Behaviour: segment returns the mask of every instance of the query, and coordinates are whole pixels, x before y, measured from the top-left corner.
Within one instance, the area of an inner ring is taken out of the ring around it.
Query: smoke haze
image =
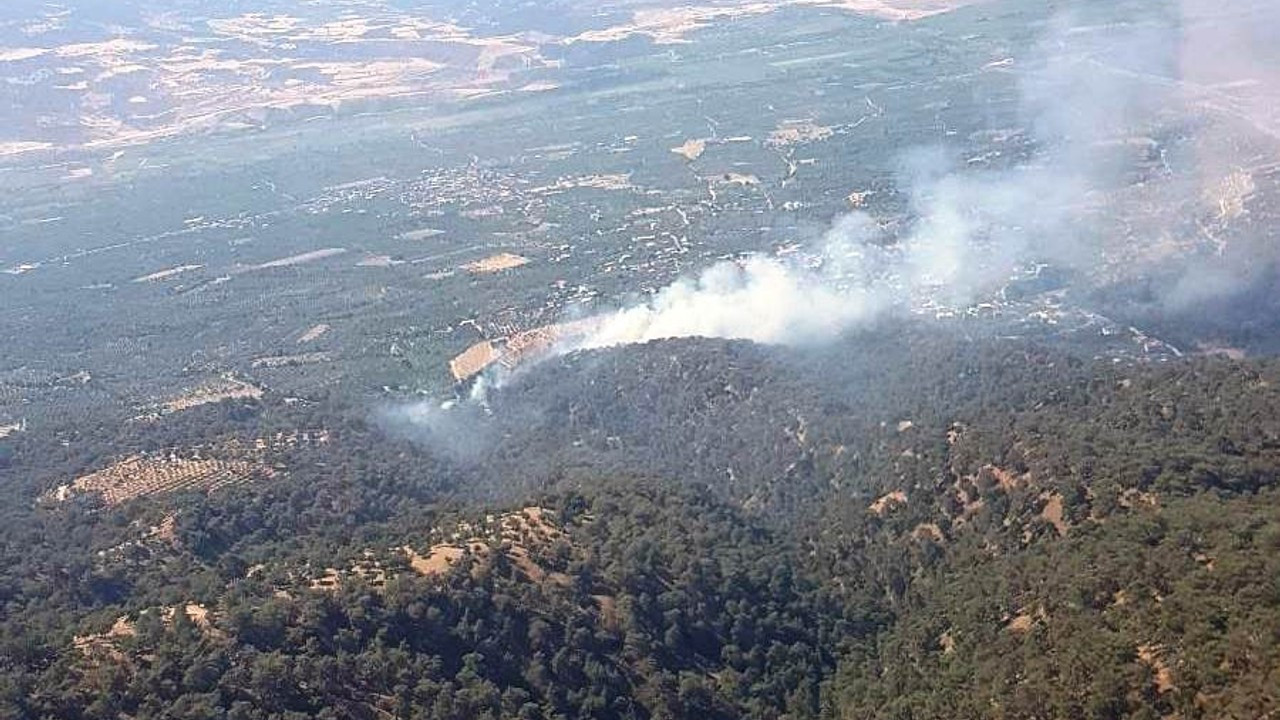
[[[1190,245],[1204,238],[1184,238],[1188,217],[1213,210],[1224,182],[1240,184],[1239,121],[1275,137],[1274,81],[1273,49],[1259,39],[1280,30],[1280,11],[1260,7],[1239,15],[1213,14],[1205,0],[1188,0],[1168,18],[1146,8],[1129,22],[1094,25],[1078,14],[1059,14],[1029,57],[1016,59],[1022,112],[1033,152],[1030,160],[1000,171],[974,172],[955,167],[941,148],[921,149],[904,154],[898,182],[912,200],[913,228],[902,238],[885,238],[872,217],[857,212],[837,219],[815,252],[803,260],[757,254],[715,265],[694,278],[679,279],[644,302],[607,315],[597,334],[566,349],[609,346],[671,337],[706,336],[792,344],[819,342],[894,310],[965,305],[999,290],[1020,267],[1041,261],[1099,276],[1149,271],[1176,278],[1154,291],[1161,312],[1179,312],[1205,300],[1237,295],[1274,275],[1275,249],[1241,242],[1230,252],[1189,249],[1170,263],[1130,264],[1151,258],[1150,246],[1163,243]],[[1124,237],[1110,236],[1115,225],[1133,222],[1124,203],[1160,207]],[[1192,152],[1166,147],[1152,136],[1162,132],[1192,133],[1178,144]],[[1228,84],[1232,95],[1205,83]],[[1134,186],[1134,174],[1148,173]]]
[[[1019,93],[1024,157],[989,170],[958,157],[954,148],[922,147],[902,154],[896,184],[908,200],[910,221],[905,232],[892,233],[873,215],[856,211],[836,218],[821,239],[798,252],[756,253],[722,262],[671,283],[640,302],[602,315],[588,337],[562,341],[555,353],[683,337],[742,339],[768,344],[815,345],[894,314],[954,311],[995,296],[1018,274],[1044,262],[1072,272],[1083,298],[1108,297],[1113,304],[1101,308],[1129,322],[1169,318],[1238,323],[1248,313],[1276,316],[1277,242],[1272,224],[1254,222],[1247,207],[1258,176],[1277,167],[1274,141],[1280,136],[1280,52],[1270,40],[1280,34],[1280,8],[1261,4],[1233,13],[1202,0],[1188,0],[1154,15],[1149,6],[1133,12],[1129,22],[1096,22],[1078,13],[1053,17],[1038,45],[1011,62]],[[483,441],[456,427],[458,420],[432,403],[397,416],[449,444],[456,437],[465,449]]]

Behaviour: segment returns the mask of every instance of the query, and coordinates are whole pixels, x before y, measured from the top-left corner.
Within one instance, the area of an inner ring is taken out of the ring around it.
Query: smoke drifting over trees
[[[1084,279],[1100,286],[1109,266],[1139,257],[1143,266],[1127,269],[1174,279],[1154,290],[1154,308],[1167,314],[1185,312],[1202,302],[1245,294],[1273,276],[1274,244],[1255,237],[1259,229],[1248,227],[1231,247],[1215,246],[1208,256],[1199,247],[1170,258],[1147,258],[1146,246],[1195,229],[1186,215],[1223,215],[1220,187],[1242,172],[1239,137],[1246,129],[1275,137],[1275,119],[1264,100],[1277,90],[1270,46],[1261,41],[1259,24],[1280,31],[1280,12],[1273,9],[1210,25],[1200,22],[1204,4],[1197,0],[1154,19],[1147,10],[1126,24],[1091,25],[1087,14],[1054,17],[1032,55],[1011,61],[1019,80],[1031,157],[1001,170],[972,172],[958,165],[943,148],[923,148],[904,153],[899,185],[911,199],[912,229],[902,237],[889,237],[870,215],[858,212],[837,219],[814,254],[804,257],[757,254],[717,264],[693,278],[680,279],[642,303],[608,315],[595,335],[575,347],[599,347],[675,337],[707,336],[792,344],[822,341],[892,310],[967,304],[998,291],[1020,267],[1043,262],[1078,271]],[[1130,211],[1114,195],[1129,192],[1137,174],[1143,202],[1159,204],[1155,217],[1127,238],[1106,237],[1107,228]],[[1174,238],[1173,243],[1200,242],[1204,237]]]
[[[1265,28],[1280,30],[1280,10],[1262,6],[1206,23],[1204,3],[1198,0],[1158,11],[1134,7],[1125,22],[1099,22],[1084,10],[1053,16],[1030,49],[982,71],[1017,73],[1022,154],[987,163],[964,157],[961,148],[942,145],[909,149],[901,154],[895,181],[908,213],[898,224],[861,210],[837,217],[823,236],[799,250],[749,253],[678,279],[640,302],[598,315],[594,333],[562,340],[548,355],[683,337],[741,339],[766,344],[815,346],[880,321],[956,314],[978,302],[1003,301],[1010,282],[1050,265],[1069,281],[1065,296],[1089,315],[1099,314],[1173,333],[1178,343],[1210,339],[1227,323],[1246,328],[1271,317],[1276,251],[1273,224],[1251,218],[1248,204],[1258,157],[1249,154],[1258,138],[1275,140],[1278,122],[1268,102],[1280,88]],[[488,444],[473,427],[490,389],[505,380],[490,373],[474,387],[464,409],[428,402],[392,412],[392,423],[428,435],[452,455],[473,456]],[[1175,332],[1203,325],[1202,336]]]

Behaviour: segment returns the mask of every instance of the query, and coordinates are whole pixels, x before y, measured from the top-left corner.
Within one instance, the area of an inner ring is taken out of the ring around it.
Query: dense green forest
[[[1259,718],[1280,707],[1280,361],[1199,357],[1162,362],[1118,361],[1086,345],[983,336],[930,326],[867,331],[822,348],[788,349],[712,340],[686,340],[570,355],[522,372],[480,406],[461,404],[429,428],[336,395],[293,404],[273,395],[201,407],[152,424],[91,422],[0,439],[0,480],[12,499],[0,512],[0,718],[1033,718]],[[153,494],[110,505],[90,493],[53,502],[49,491],[116,458],[190,447],[240,447],[301,428],[325,428],[327,443],[271,446],[260,455],[271,474],[213,490]]]

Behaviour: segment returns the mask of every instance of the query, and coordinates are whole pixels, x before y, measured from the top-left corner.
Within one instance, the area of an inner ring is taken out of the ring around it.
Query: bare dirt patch
[[[806,6],[826,7],[858,14],[868,15],[894,21],[916,21],[947,12],[968,4],[972,4],[977,0],[794,0],[791,4]]]
[[[892,508],[896,506],[906,504],[907,497],[904,491],[898,490],[883,495],[869,505],[868,510],[874,514],[882,516]]]
[[[1132,509],[1143,507],[1154,509],[1159,507],[1159,498],[1155,494],[1141,491],[1135,488],[1128,488],[1122,492],[1118,501],[1119,505],[1127,509]]]
[[[44,48],[6,48],[0,50],[0,62],[7,63],[28,60],[48,54],[49,50]]]
[[[778,148],[826,140],[834,135],[834,128],[817,124],[810,120],[794,120],[781,122],[765,141],[766,145]]]
[[[764,14],[774,11],[774,4],[769,2],[749,2],[726,6],[688,6],[669,8],[642,8],[634,12],[631,22],[603,29],[588,31],[567,39],[566,43],[588,42],[603,43],[621,41],[634,36],[647,36],[656,44],[678,44],[687,42],[686,35],[713,22]]]
[[[1015,476],[1012,472],[994,465],[989,464],[983,466],[979,471],[980,476],[985,473],[994,483],[996,487],[1000,488],[1004,492],[1009,493],[1021,487],[1026,477],[1022,478]]]
[[[950,628],[941,634],[938,639],[938,643],[944,655],[952,655],[955,651],[955,641]]]
[[[1009,618],[1004,629],[1017,633],[1025,633],[1030,631],[1037,622],[1044,622],[1048,620],[1048,615],[1042,606],[1038,606],[1034,610],[1030,608],[1024,608],[1018,612],[1018,614]]]
[[[321,323],[312,327],[297,339],[297,344],[304,344],[312,342],[327,334],[331,328],[328,324]]]
[[[1041,495],[1041,499],[1045,500],[1045,505],[1038,516],[1054,527],[1059,536],[1065,536],[1070,528],[1065,520],[1063,498],[1059,493],[1054,492]]]
[[[786,7],[801,6],[824,7],[896,21],[913,21],[948,11],[969,3],[963,0],[740,0],[738,2],[715,5],[690,5],[667,8],[640,8],[635,11],[630,22],[607,28],[588,31],[564,40],[565,43],[590,42],[601,43],[621,41],[634,36],[648,36],[656,45],[688,43],[687,35],[713,23],[769,14]]]
[[[206,629],[210,627],[209,609],[203,605],[194,603],[188,603],[184,608],[184,612],[190,617],[197,626]]]
[[[99,662],[106,660],[116,663],[129,663],[130,659],[126,654],[122,642],[137,635],[136,621],[126,615],[118,617],[111,627],[104,632],[75,636],[72,641],[72,648],[88,661]],[[207,636],[220,639],[224,636],[213,626],[211,611],[204,605],[192,602],[176,606],[141,609],[139,616],[157,612],[165,625],[172,627],[179,611],[187,616],[198,629]]]
[[[336,591],[344,581],[353,579],[362,581],[375,590],[385,587],[388,575],[385,569],[376,559],[371,551],[365,551],[362,558],[356,561],[351,567],[344,571],[331,567],[325,569],[322,575],[313,579],[310,584],[310,589],[318,591]]]
[[[411,568],[419,574],[427,577],[440,575],[446,573],[450,567],[462,558],[466,552],[465,548],[453,545],[436,545],[431,548],[426,555],[420,554],[412,548],[407,546],[401,549],[408,557]]]
[[[596,317],[589,317],[583,319],[549,325],[518,333],[508,338],[503,355],[499,360],[507,369],[512,369],[529,360],[543,355],[560,342],[570,342],[587,336],[599,328],[602,320]]]
[[[312,580],[310,586],[311,590],[328,591],[336,590],[339,586],[341,581],[341,572],[336,568],[326,568],[323,575]]]
[[[212,628],[209,609],[204,605],[196,603],[187,603],[183,605],[164,608],[162,612],[162,619],[165,624],[171,626],[176,619],[178,612],[182,612],[202,631],[209,632]]]
[[[343,254],[348,251],[344,248],[325,248],[317,250],[306,252],[251,266],[247,269],[256,270],[271,269],[295,266],[317,261]]]
[[[250,365],[254,368],[271,368],[292,367],[330,362],[333,358],[330,352],[312,352],[261,357],[253,359]]]
[[[1174,681],[1174,675],[1164,658],[1165,650],[1162,646],[1154,644],[1144,644],[1138,646],[1136,650],[1137,656],[1140,662],[1147,666],[1152,670],[1154,682],[1158,693],[1162,694],[1174,691],[1177,687]]]
[[[528,507],[518,511],[486,518],[483,531],[465,538],[459,533],[449,542],[435,545],[424,555],[409,547],[402,548],[415,572],[425,576],[436,576],[442,574],[468,554],[483,562],[491,561],[495,552],[502,554],[529,581],[539,583],[546,581],[561,586],[569,584],[570,580],[564,573],[549,572],[534,559],[534,551],[563,536],[563,531],[551,520],[550,511],[537,507]],[[459,529],[465,532],[473,532],[478,529],[467,526]]]
[[[619,191],[636,189],[631,182],[631,174],[613,173],[611,174],[599,174],[560,178],[553,184],[530,189],[530,193],[543,195],[556,194],[577,188]]]
[[[203,268],[204,265],[195,264],[193,265],[183,265],[151,273],[134,279],[132,282],[136,283],[157,282],[163,280],[185,273]]]
[[[705,152],[706,146],[706,141],[702,139],[688,139],[681,145],[675,148],[671,148],[671,152],[679,155],[691,162],[696,160]]]
[[[122,662],[127,659],[120,648],[119,640],[136,636],[136,629],[134,623],[126,616],[120,616],[106,632],[73,637],[72,646],[84,657],[90,659],[107,659],[117,662]]]
[[[482,372],[493,363],[497,361],[501,354],[497,347],[491,341],[485,340],[473,345],[450,361],[449,366],[450,371],[456,381],[462,381],[472,377]]]
[[[592,596],[599,609],[602,623],[606,628],[616,629],[620,627],[620,616],[618,612],[616,597],[609,595],[598,594]]]
[[[446,231],[432,228],[425,228],[406,232],[399,235],[399,239],[410,241],[419,241],[445,234]]]
[[[53,143],[33,141],[0,142],[0,157],[18,155],[33,152],[50,150],[54,148]]]
[[[912,538],[916,540],[931,539],[940,544],[945,542],[945,537],[940,527],[935,523],[921,523],[914,528],[911,534]]]
[[[529,263],[529,259],[512,253],[501,253],[463,265],[462,269],[473,274],[489,274],[517,268]]]
[[[238,379],[231,375],[225,375],[205,383],[185,393],[162,402],[158,407],[162,413],[173,413],[226,400],[241,399],[261,399],[264,390],[248,382]]]
[[[1006,627],[1009,631],[1020,633],[1028,632],[1034,624],[1034,620],[1029,614],[1020,614],[1009,621]]]
[[[376,254],[371,254],[366,256],[357,262],[357,267],[366,267],[387,268],[396,266],[404,263],[404,260],[397,260],[390,255]]]
[[[508,337],[482,341],[473,345],[450,361],[449,368],[456,380],[461,381],[471,378],[497,362],[507,369],[512,369],[529,360],[544,355],[559,343],[585,338],[601,326],[602,318],[590,317],[579,320],[553,324],[514,333]]]

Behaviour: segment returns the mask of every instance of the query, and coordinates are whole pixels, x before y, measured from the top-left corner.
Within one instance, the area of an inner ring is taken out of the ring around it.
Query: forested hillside
[[[159,425],[105,424],[0,439],[0,479],[17,500],[5,506],[0,584],[0,716],[18,718],[640,718],[1263,717],[1280,707],[1280,487],[1280,361],[1188,358],[1164,362],[1118,361],[1096,347],[956,332],[931,326],[859,333],[820,349],[794,349],[691,339],[569,355],[520,373],[479,407],[463,403],[428,428],[332,397],[292,404],[272,395],[207,406]],[[99,467],[101,455],[150,459],[198,445],[187,463],[234,456],[258,469],[233,483],[174,489],[110,503],[94,492],[53,490]]]

